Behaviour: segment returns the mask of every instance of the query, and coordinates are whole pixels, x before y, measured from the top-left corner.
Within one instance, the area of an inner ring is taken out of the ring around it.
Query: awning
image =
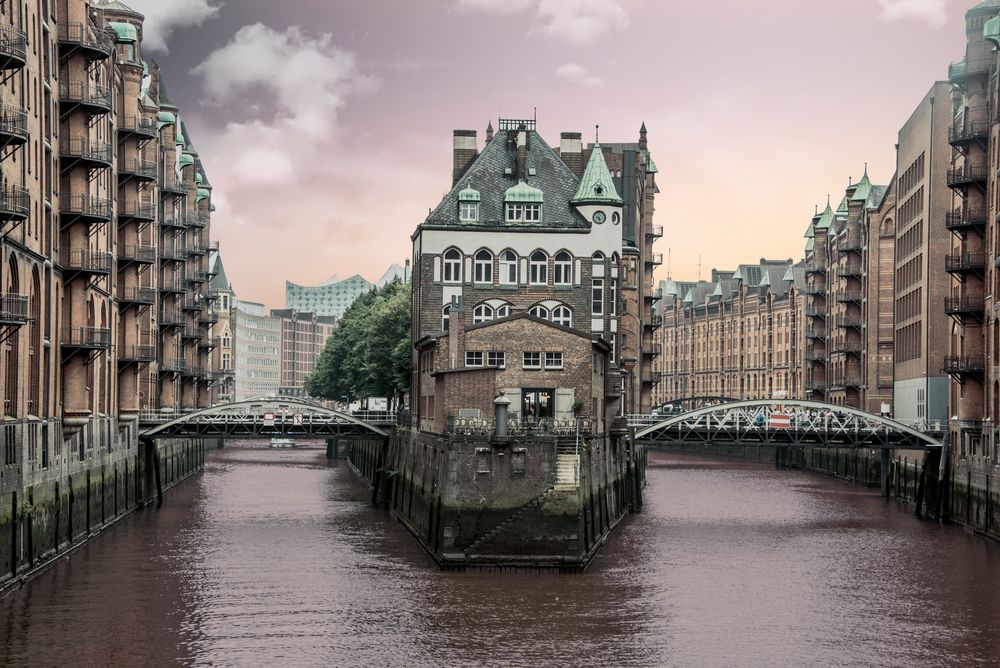
[[[195,161],[193,157],[186,153],[182,153],[179,159],[179,163],[182,168],[184,167],[193,165]]]
[[[201,200],[209,198],[211,194],[209,190],[202,188],[198,188],[196,191],[196,201],[201,201]]]
[[[173,112],[167,111],[159,111],[157,115],[158,121],[158,129],[162,129],[164,127],[168,125],[172,125],[176,124],[176,116]]]

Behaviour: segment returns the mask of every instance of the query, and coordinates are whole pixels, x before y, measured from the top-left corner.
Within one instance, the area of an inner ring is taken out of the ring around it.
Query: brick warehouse
[[[628,439],[622,413],[649,405],[652,386],[653,329],[652,242],[661,235],[651,227],[656,168],[647,150],[645,126],[638,143],[604,146],[596,141],[584,150],[579,133],[563,133],[559,150],[552,149],[536,131],[535,120],[501,119],[496,135],[490,124],[481,152],[474,131],[454,131],[452,189],[413,234],[413,312],[414,372],[411,394],[412,429],[394,433],[386,467],[375,466],[373,450],[361,445],[351,454],[359,471],[392,470],[394,475],[375,484],[394,511],[442,566],[501,565],[583,568],[622,518],[640,506],[643,462]],[[492,422],[496,402],[509,404],[509,422]]]
[[[143,58],[143,16],[118,1],[36,0],[0,4],[0,66],[3,78],[0,124],[0,222],[3,228],[0,265],[0,342],[4,421],[0,485],[0,588],[15,574],[40,564],[142,504],[149,496],[153,461],[158,462],[165,486],[200,467],[201,443],[164,441],[153,454],[137,446],[138,416],[143,410],[192,410],[209,404],[208,389],[216,377],[209,354],[214,345],[215,297],[205,286],[212,273],[208,260],[213,191],[177,107],[169,98],[158,67]]]

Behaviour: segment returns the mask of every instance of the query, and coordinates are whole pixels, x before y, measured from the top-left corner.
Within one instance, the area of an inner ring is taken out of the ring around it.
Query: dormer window
[[[541,190],[522,181],[506,191],[504,196],[505,210],[505,221],[509,223],[536,223],[541,222],[543,198],[543,194]]]
[[[477,222],[479,219],[480,192],[468,186],[460,191],[458,196],[459,206],[459,222]]]

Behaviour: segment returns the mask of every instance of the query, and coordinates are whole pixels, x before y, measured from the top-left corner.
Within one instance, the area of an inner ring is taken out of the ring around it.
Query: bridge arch
[[[634,423],[636,440],[686,442],[711,442],[713,438],[724,442],[738,440],[778,445],[905,449],[939,449],[944,445],[933,437],[894,420],[854,408],[806,400],[784,400],[765,399],[735,401],[708,406],[661,419],[652,415],[643,423]],[[768,413],[790,413],[796,417],[788,426],[774,427],[769,424]]]
[[[299,436],[307,438],[323,438],[344,435],[374,435],[387,438],[390,434],[386,429],[344,412],[332,410],[310,401],[291,398],[279,398],[275,397],[234,402],[179,415],[139,433],[139,438],[145,440],[158,438],[205,437],[267,438],[275,436]],[[264,419],[267,414],[273,415],[273,421]]]
[[[740,401],[734,397],[724,396],[709,396],[699,396],[685,397],[663,402],[653,408],[654,411],[679,406],[684,407],[691,406],[691,410],[698,408],[707,407],[706,405],[714,405],[724,403],[730,403]]]

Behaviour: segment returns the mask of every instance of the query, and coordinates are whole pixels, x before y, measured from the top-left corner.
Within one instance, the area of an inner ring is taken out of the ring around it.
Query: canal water
[[[322,449],[278,450],[235,444],[209,456],[205,471],[168,494],[162,510],[137,513],[0,601],[0,666],[212,665],[216,666],[401,665],[952,666],[1000,665],[1000,547],[953,528],[922,521],[873,493],[832,479],[735,460],[676,454],[651,454],[645,512],[627,521],[585,574],[519,575],[439,572],[401,525],[373,507],[345,463],[327,463]]]

